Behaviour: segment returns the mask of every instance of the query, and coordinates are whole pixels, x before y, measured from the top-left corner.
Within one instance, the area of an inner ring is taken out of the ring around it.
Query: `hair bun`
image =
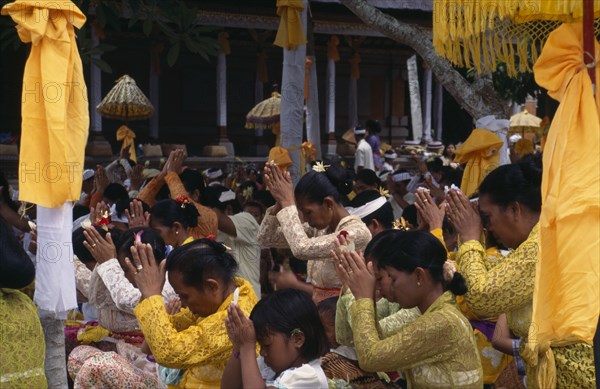
[[[542,159],[541,155],[537,154],[528,154],[519,160],[518,165],[522,172],[524,177],[531,183],[536,186],[541,185],[542,177],[543,172]]]

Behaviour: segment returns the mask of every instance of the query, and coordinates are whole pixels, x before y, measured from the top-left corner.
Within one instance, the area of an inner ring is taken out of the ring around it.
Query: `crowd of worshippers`
[[[83,172],[83,194],[73,210],[74,273],[80,305],[65,326],[66,365],[74,388],[443,388],[537,387],[533,366],[520,355],[531,323],[535,270],[538,259],[538,223],[541,207],[541,156],[533,154],[489,172],[470,197],[460,190],[462,168],[415,156],[416,170],[410,171],[393,166],[394,158],[382,158],[379,173],[365,167],[355,170],[332,162],[318,161],[293,185],[290,173],[271,160],[263,166],[241,165],[229,173],[217,168],[201,171],[186,167],[184,150],[174,150],[158,170],[123,159]],[[35,209],[16,202],[7,181],[1,176],[0,306],[2,387],[45,388],[43,332],[31,296],[34,291],[36,240]],[[554,348],[557,388],[588,388],[594,386],[593,349],[588,344]]]

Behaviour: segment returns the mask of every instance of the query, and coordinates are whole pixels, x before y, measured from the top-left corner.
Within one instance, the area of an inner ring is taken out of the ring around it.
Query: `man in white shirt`
[[[259,299],[261,295],[260,278],[260,247],[257,240],[259,225],[253,215],[247,212],[243,213],[235,192],[221,185],[212,185],[207,187],[201,196],[201,203],[213,209],[217,215],[218,223],[218,230],[217,240],[231,248],[231,253],[237,262],[239,267],[238,274],[250,282]]]
[[[357,141],[357,148],[355,154],[355,164],[354,166],[356,174],[363,169],[368,169],[375,170],[373,156],[373,152],[371,147],[365,139],[366,135],[366,131],[364,128],[356,127],[354,130],[355,137]]]

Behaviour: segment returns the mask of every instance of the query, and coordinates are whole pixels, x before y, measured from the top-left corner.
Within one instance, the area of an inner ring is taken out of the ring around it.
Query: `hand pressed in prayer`
[[[481,218],[476,205],[472,204],[468,198],[461,191],[451,190],[446,197],[448,205],[447,210],[448,218],[457,231],[461,238],[462,242],[466,242],[470,240],[479,240],[483,229]]]
[[[415,194],[416,200],[414,204],[419,214],[421,220],[428,225],[430,231],[438,228],[442,229],[446,205],[445,202],[437,206],[430,194],[424,191],[417,191]]]
[[[282,171],[275,163],[267,163],[265,166],[265,182],[274,199],[283,208],[295,204],[294,191],[290,173]]]
[[[174,297],[169,300],[165,305],[167,313],[171,315],[175,315],[175,314],[179,313],[182,307],[180,298],[178,297]]]
[[[83,243],[84,247],[90,252],[98,264],[101,264],[113,258],[117,258],[117,251],[109,232],[106,235],[104,239],[94,227],[90,227],[85,229],[83,233],[86,240]]]
[[[170,172],[174,172],[178,174],[178,175],[182,172],[183,168],[183,164],[186,158],[184,150],[180,149],[172,150],[168,158],[168,159],[163,168],[163,174],[165,175]]]
[[[376,279],[373,268],[373,262],[366,263],[362,253],[355,251],[349,251],[343,248],[346,243],[346,238],[340,235],[335,242],[336,250],[329,252],[339,269],[338,274],[345,273],[340,277],[343,283],[347,283],[348,286],[356,299],[367,298],[374,299],[376,288]]]
[[[124,259],[128,271],[134,274],[135,282],[142,295],[142,299],[155,295],[161,295],[165,281],[166,267],[166,260],[164,259],[157,265],[151,245],[141,243],[137,243],[130,248],[133,259],[133,263],[129,258]],[[136,262],[138,265],[133,266]]]
[[[228,335],[235,351],[239,351],[243,346],[250,346],[254,347],[256,343],[256,336],[254,327],[252,321],[246,316],[238,305],[232,303],[228,308],[228,315],[225,320],[225,324]]]
[[[136,164],[131,170],[128,174],[128,176],[130,180],[130,189],[133,190],[139,190],[144,181],[143,171],[144,169],[144,165],[140,164]]]
[[[125,209],[125,214],[128,221],[128,228],[145,227],[149,226],[149,220],[150,216],[149,212],[144,212],[143,209],[142,202],[138,200],[133,200],[130,204],[129,210]]]
[[[106,170],[103,166],[99,165],[97,165],[95,174],[94,175],[94,181],[95,191],[103,193],[106,188],[110,183],[110,181],[107,175]]]

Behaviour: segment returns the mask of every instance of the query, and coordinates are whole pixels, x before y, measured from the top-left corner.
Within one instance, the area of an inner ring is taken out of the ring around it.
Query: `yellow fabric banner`
[[[89,127],[89,116],[86,85],[84,80],[81,60],[75,40],[74,27],[81,28],[87,19],[72,1],[65,0],[60,2],[25,0],[19,0],[2,7],[2,15],[8,14],[15,21],[20,39],[26,43],[32,43],[31,50],[24,69],[22,96],[22,130],[19,165],[19,200],[33,203],[54,209],[68,201],[77,201],[81,195],[82,173]]]
[[[582,24],[564,24],[551,34],[534,68],[536,82],[548,90],[548,95],[561,102],[550,127],[544,150],[542,188],[542,210],[540,220],[540,259],[537,265],[533,304],[532,324],[529,331],[529,341],[522,356],[532,365],[537,365],[537,382],[540,388],[553,388],[556,384],[556,370],[552,348],[581,342],[592,343],[598,321],[600,298],[600,173],[598,162],[600,151],[600,100],[597,93],[594,100],[590,78],[583,61]],[[596,58],[600,58],[600,45],[596,43]],[[596,78],[600,81],[600,66],[596,65]]]
[[[466,163],[461,184],[461,190],[468,196],[476,192],[481,182],[487,174],[498,166],[500,161],[500,156],[499,151],[503,143],[502,139],[490,131],[483,129],[474,129],[470,135],[464,143],[456,149],[455,156],[455,162],[460,163]]]
[[[134,132],[130,128],[123,124],[117,131],[116,136],[116,141],[122,141],[121,151],[122,153],[124,149],[129,148],[129,157],[127,157],[137,163],[137,158],[134,140],[136,136]]]
[[[280,16],[280,23],[274,43],[277,46],[290,50],[294,50],[298,46],[308,43],[303,30],[301,12],[305,9],[302,0],[277,0],[277,15]]]

